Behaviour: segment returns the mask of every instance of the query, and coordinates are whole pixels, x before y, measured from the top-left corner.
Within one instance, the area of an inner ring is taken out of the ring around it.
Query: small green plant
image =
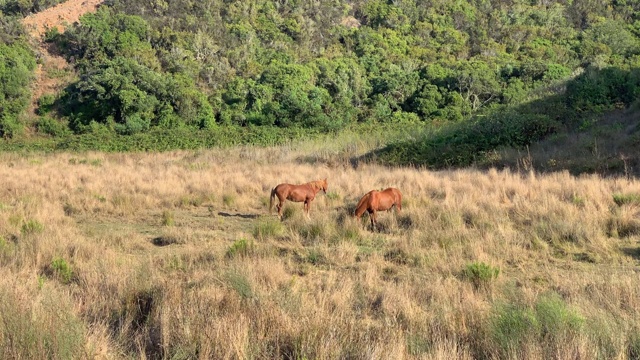
[[[256,239],[260,240],[264,240],[273,237],[281,236],[284,232],[284,227],[281,222],[274,219],[265,219],[258,222],[254,227],[253,234]]]
[[[13,244],[5,239],[4,237],[0,236],[0,259],[1,261],[4,256],[9,256],[12,250]]]
[[[306,261],[314,265],[319,265],[323,264],[327,262],[326,257],[322,251],[318,249],[314,248],[310,249],[309,250],[306,259]]]
[[[332,200],[338,200],[340,199],[340,195],[336,192],[327,192],[326,195],[327,199]]]
[[[289,206],[283,209],[282,216],[282,220],[285,220],[293,218],[298,212],[297,208]]]
[[[237,271],[233,270],[226,273],[225,279],[227,284],[232,288],[244,299],[250,299],[254,297],[253,289],[248,279],[242,274]]]
[[[536,317],[539,323],[542,337],[546,339],[564,340],[566,336],[577,333],[581,330],[585,320],[575,311],[569,308],[563,299],[557,293],[549,293],[540,297],[536,303],[535,307]]]
[[[186,269],[186,265],[184,260],[181,256],[174,255],[169,258],[169,259],[167,263],[167,268],[172,271],[185,271]]]
[[[498,268],[493,267],[483,262],[474,262],[466,266],[462,273],[464,278],[472,282],[477,289],[483,286],[489,285],[493,280],[497,278],[500,272]]]
[[[254,245],[252,241],[245,239],[240,239],[236,241],[230,246],[225,255],[228,258],[234,258],[238,256],[245,257],[253,253],[254,249]]]
[[[21,231],[22,234],[25,235],[40,233],[44,230],[44,225],[43,225],[39,222],[36,220],[31,219],[26,221],[22,224]]]
[[[498,348],[499,358],[512,358],[515,354],[514,352],[521,348],[524,343],[530,339],[536,340],[538,335],[540,326],[533,310],[512,304],[501,304],[494,308],[490,318],[489,323],[491,342],[497,344]]]
[[[585,199],[582,197],[575,194],[573,194],[571,198],[571,202],[575,205],[579,207],[584,207],[585,205]]]
[[[627,194],[615,193],[617,194],[613,194],[613,200],[618,206],[622,206],[628,204],[640,205],[640,194]]]
[[[300,227],[299,234],[306,240],[314,241],[326,239],[328,231],[325,225],[321,223],[314,223]]]
[[[203,203],[204,199],[201,197],[185,195],[186,196],[182,196],[177,202],[176,205],[182,208],[193,206],[199,206]]]
[[[172,211],[166,210],[162,212],[162,224],[165,226],[173,226],[175,225],[175,221],[174,214]]]
[[[46,280],[47,279],[43,276],[38,275],[37,277],[38,289],[41,290],[42,290],[43,287]]]
[[[538,298],[533,307],[522,304],[504,303],[495,304],[489,319],[489,333],[492,343],[498,345],[498,349],[493,349],[499,354],[498,358],[512,358],[517,355],[517,351],[525,347],[527,343],[541,344],[544,352],[543,358],[552,358],[557,352],[559,345],[579,335],[583,331],[585,320],[578,312],[570,308],[562,298],[557,293],[545,293]]]
[[[62,283],[67,284],[71,282],[73,275],[73,271],[71,266],[65,259],[57,257],[53,259],[51,263],[51,268],[54,274]]]

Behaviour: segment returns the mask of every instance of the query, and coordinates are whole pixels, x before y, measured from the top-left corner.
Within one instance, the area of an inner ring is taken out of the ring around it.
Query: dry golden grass
[[[108,154],[0,155],[0,177],[5,181],[0,193],[0,358],[216,358],[355,359],[590,358],[623,359],[640,357],[640,204],[632,200],[640,191],[640,182],[632,179],[571,176],[567,173],[544,174],[465,170],[436,172],[407,168],[390,169],[371,164],[350,165],[348,159],[362,148],[308,143],[302,147],[252,148],[154,154]],[[304,218],[301,203],[288,203],[284,222],[268,211],[269,190],[280,182],[299,183],[327,177],[329,182],[328,195],[319,194],[311,206],[311,219]],[[372,233],[349,216],[359,197],[367,191],[391,186],[399,188],[404,194],[403,213],[380,213],[381,230]],[[617,205],[613,194],[629,195],[630,202]],[[482,273],[482,269],[497,270],[497,277]]]

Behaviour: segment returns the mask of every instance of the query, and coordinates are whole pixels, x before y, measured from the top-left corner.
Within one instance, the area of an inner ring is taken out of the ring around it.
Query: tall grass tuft
[[[85,354],[85,330],[82,322],[73,312],[70,306],[71,299],[52,288],[47,288],[42,297],[35,297],[39,300],[25,302],[22,295],[13,293],[2,285],[0,291],[0,358],[7,359],[39,359],[52,358],[67,359],[82,358]]]
[[[469,281],[472,282],[476,289],[490,286],[493,281],[497,278],[500,273],[500,269],[487,264],[483,262],[475,262],[466,265],[462,272],[463,277]]]
[[[225,254],[226,257],[231,259],[237,257],[246,257],[254,252],[254,245],[253,241],[245,239],[240,239],[235,241],[234,241],[232,245],[228,248]]]
[[[253,236],[258,240],[262,241],[266,240],[270,238],[274,238],[283,235],[285,229],[283,224],[276,219],[266,218],[258,221],[257,225],[254,225],[253,232]]]

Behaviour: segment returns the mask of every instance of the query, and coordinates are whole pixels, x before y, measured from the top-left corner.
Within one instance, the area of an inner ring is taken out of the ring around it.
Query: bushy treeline
[[[30,15],[28,14],[41,11],[58,4],[59,3],[64,2],[64,0],[0,0],[0,12],[10,16],[19,15]]]
[[[359,120],[394,121],[401,119],[457,121],[491,106],[518,104],[532,97],[531,91],[568,78],[579,66],[628,66],[640,49],[634,24],[640,4],[612,2],[602,6],[582,1],[533,4],[529,1],[486,2],[412,1],[311,2],[213,1],[195,3],[188,1],[113,1],[94,14],[83,16],[80,25],[59,36],[52,35],[80,71],[80,80],[70,86],[60,101],[73,129],[80,132],[91,122],[103,123],[124,134],[145,131],[155,126],[170,127],[186,125],[207,128],[217,124],[295,126],[334,130]]]
[[[0,11],[0,136],[10,136],[23,127],[18,118],[29,104],[30,96],[29,85],[31,81],[36,64],[35,55],[29,46],[23,29],[16,19],[2,16]]]
[[[579,74],[606,71],[633,74],[640,58],[640,1],[557,0],[553,1],[506,0],[502,1],[387,0],[351,1],[223,1],[108,0],[97,13],[85,15],[78,26],[68,28],[64,34],[48,33],[50,41],[56,42],[76,68],[80,77],[57,98],[56,107],[75,133],[86,133],[98,124],[120,134],[145,133],[154,128],[169,129],[184,127],[211,129],[217,126],[262,126],[315,128],[321,131],[336,131],[356,122],[423,122],[428,125],[458,122],[506,107],[513,107],[557,93],[569,79],[582,76],[573,82],[573,95],[564,100],[570,108],[581,111],[602,110],[619,102],[602,99],[600,87],[608,87],[607,93],[628,103],[636,98],[637,88],[626,78],[624,87],[600,76],[594,91],[591,78]]]

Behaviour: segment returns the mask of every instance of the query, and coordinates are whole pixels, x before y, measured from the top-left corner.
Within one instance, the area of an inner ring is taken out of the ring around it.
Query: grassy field
[[[627,178],[574,177],[565,172],[545,174],[465,170],[435,172],[411,168],[386,168],[371,164],[353,164],[348,160],[368,150],[357,144],[331,147],[324,144],[149,154],[0,154],[0,229],[0,358],[8,358],[289,359],[469,359],[473,358],[562,359],[634,359],[640,355],[640,181]],[[301,203],[287,203],[283,222],[268,212],[269,191],[280,182],[299,183],[327,177],[330,189],[312,202],[310,219],[304,218]],[[360,196],[369,190],[395,186],[404,193],[403,212],[379,214],[380,230],[372,231],[349,216]]]

